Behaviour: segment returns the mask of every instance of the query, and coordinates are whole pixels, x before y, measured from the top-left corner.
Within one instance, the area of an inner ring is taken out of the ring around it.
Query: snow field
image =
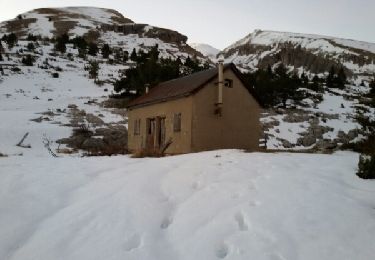
[[[0,259],[214,259],[357,259],[370,260],[375,252],[371,242],[375,228],[374,210],[375,204],[374,197],[375,189],[372,182],[359,180],[354,173],[359,155],[352,153],[337,153],[333,155],[244,153],[236,150],[224,150],[156,159],[132,159],[126,156],[90,158],[45,158],[41,161],[26,157],[9,157],[0,160],[0,210]]]

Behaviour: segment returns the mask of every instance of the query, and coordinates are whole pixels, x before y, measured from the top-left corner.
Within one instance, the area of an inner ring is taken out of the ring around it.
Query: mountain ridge
[[[375,43],[311,34],[256,30],[243,38],[230,45],[218,54],[224,56],[226,62],[233,62],[245,71],[253,71],[259,68],[264,68],[281,62],[286,66],[293,70],[307,71],[312,74],[322,74],[327,73],[332,66],[337,68],[343,66],[350,76],[359,77],[357,76],[366,77],[372,76],[375,72]]]

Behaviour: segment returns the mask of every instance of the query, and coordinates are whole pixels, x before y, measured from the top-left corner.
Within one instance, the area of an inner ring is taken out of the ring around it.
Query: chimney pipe
[[[224,62],[221,58],[218,62],[218,97],[217,104],[220,109],[223,103],[223,95],[224,77]]]

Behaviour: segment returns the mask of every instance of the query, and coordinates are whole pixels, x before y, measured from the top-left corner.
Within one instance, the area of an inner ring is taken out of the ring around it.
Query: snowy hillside
[[[225,57],[227,61],[232,61],[245,70],[253,70],[257,68],[263,68],[271,64],[281,62],[293,69],[298,69],[313,73],[321,73],[328,72],[331,65],[338,66],[343,65],[347,70],[355,76],[372,76],[375,72],[375,43],[370,43],[324,36],[283,32],[267,31],[257,30],[228,47],[221,52]]]
[[[110,9],[97,8],[93,7],[68,7],[64,8],[46,8],[36,9],[19,15],[13,20],[7,21],[0,24],[0,31],[6,33],[15,29],[18,34],[29,34],[40,35],[43,37],[52,37],[57,34],[64,32],[81,36],[89,32],[89,30],[99,27],[104,24],[111,24],[120,22],[123,23],[134,23],[129,19],[125,18],[122,14]],[[17,27],[19,24],[23,25]]]
[[[127,18],[115,10],[91,7],[67,7],[65,8],[45,8],[37,9],[18,15],[15,19],[0,23],[0,37],[4,34],[14,32],[20,39],[25,39],[28,34],[50,38],[67,33],[70,37],[83,36],[87,39],[101,43],[108,43],[114,46],[119,46],[130,53],[134,48],[147,50],[152,46],[158,44],[163,56],[174,58],[180,57],[185,58],[189,55],[205,60],[201,54],[187,44],[187,37],[175,31],[144,24],[138,24]]]
[[[217,54],[221,51],[220,50],[215,48],[210,45],[201,43],[190,43],[190,46],[198,51],[204,55],[208,57],[213,61],[217,60],[216,59]]]

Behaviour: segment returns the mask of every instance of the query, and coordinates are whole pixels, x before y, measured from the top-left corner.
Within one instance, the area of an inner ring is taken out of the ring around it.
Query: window
[[[141,119],[136,119],[134,122],[134,135],[140,135],[140,129]]]
[[[177,113],[175,114],[174,115],[173,126],[174,132],[180,132],[181,130],[181,113]]]
[[[230,88],[234,87],[233,86],[233,80],[231,79],[225,79],[224,82],[224,86]]]

